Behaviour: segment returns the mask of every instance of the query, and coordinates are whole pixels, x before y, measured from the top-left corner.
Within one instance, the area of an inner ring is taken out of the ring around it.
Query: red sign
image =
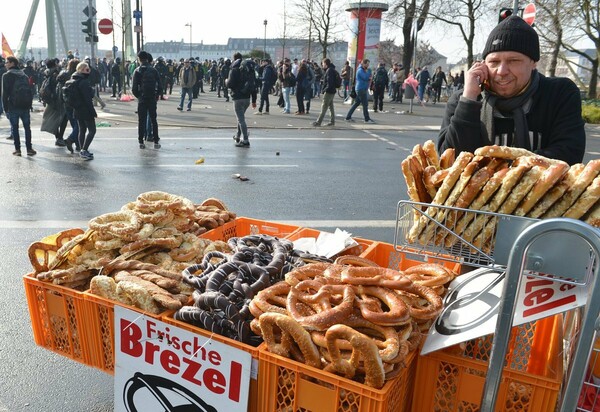
[[[113,30],[113,22],[109,19],[104,18],[106,19],[101,19],[98,23],[98,29],[100,33],[105,34],[110,34]]]
[[[523,20],[530,25],[533,25],[535,18],[536,11],[536,7],[534,3],[530,3],[525,6],[525,7],[523,11]]]

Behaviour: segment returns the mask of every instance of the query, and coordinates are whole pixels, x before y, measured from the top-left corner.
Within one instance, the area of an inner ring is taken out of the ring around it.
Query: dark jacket
[[[547,78],[540,74],[538,91],[534,94],[531,108],[526,116],[529,130],[532,151],[544,156],[565,161],[571,165],[582,161],[584,155],[586,142],[584,123],[581,114],[581,100],[579,90],[571,80],[564,78]],[[460,100],[462,89],[452,95],[447,105],[438,140],[438,152],[442,152],[447,148],[455,148],[457,152],[466,151],[472,152],[477,148],[491,144],[499,144],[505,135],[507,147],[512,145],[514,123],[511,118],[494,118],[494,128],[496,134],[491,142],[485,140],[485,127],[480,118],[482,105],[481,101]]]
[[[336,83],[336,70],[335,66],[332,62],[326,70],[325,73],[323,85],[323,89],[326,93],[330,94],[334,94],[337,92]]]
[[[233,100],[252,98],[252,103],[255,103],[257,98],[256,87],[251,92],[243,93],[241,89],[243,87],[240,69],[242,62],[241,58],[232,63],[226,85],[231,91],[231,95]]]
[[[417,77],[416,77],[419,82],[419,85],[427,85],[429,82],[430,78],[430,74],[427,69],[423,69],[422,71],[418,73]]]
[[[275,70],[271,64],[267,64],[264,68],[262,77],[263,85],[264,87],[268,87],[270,89],[275,83],[277,77],[275,71]]]
[[[88,76],[78,72],[75,72],[71,77],[77,81],[75,83],[82,99],[82,105],[74,108],[74,117],[79,120],[92,120],[96,118],[97,114],[94,108],[93,103],[94,90],[92,88],[88,80]]]
[[[151,66],[150,63],[144,63],[135,70],[133,75],[132,84],[132,92],[138,100],[142,100],[151,101],[156,99],[160,93],[158,92],[161,88],[161,82],[160,78],[159,73],[156,68]],[[143,76],[146,71],[150,71],[150,75],[154,77],[154,94],[150,96],[143,95]]]
[[[12,107],[10,103],[10,96],[12,92],[17,76],[26,76],[23,70],[13,67],[3,74],[2,79],[2,97],[3,107],[4,111],[9,112]]]

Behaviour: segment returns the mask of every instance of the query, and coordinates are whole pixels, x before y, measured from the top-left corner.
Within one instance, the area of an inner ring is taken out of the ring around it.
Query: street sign
[[[98,22],[98,29],[100,33],[105,34],[110,34],[113,30],[113,24],[111,20],[106,18],[102,19]]]
[[[86,6],[83,10],[83,12],[86,16],[91,17],[95,16],[97,12],[95,8],[93,6],[91,9],[91,14],[90,11],[89,6]]]
[[[533,25],[535,18],[536,11],[536,7],[534,3],[530,3],[525,6],[525,7],[523,11],[523,20],[530,25]]]

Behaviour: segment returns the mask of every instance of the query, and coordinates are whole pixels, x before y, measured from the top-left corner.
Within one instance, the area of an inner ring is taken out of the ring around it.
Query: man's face
[[[362,63],[363,70],[364,68],[365,70],[368,69],[370,63],[368,62],[364,62],[366,63]]]
[[[507,98],[515,96],[521,92],[530,80],[532,70],[536,68],[536,63],[530,58],[522,53],[510,51],[504,51],[502,52],[496,52],[488,54],[485,59],[485,63],[489,71],[488,81],[491,91],[502,97]]]

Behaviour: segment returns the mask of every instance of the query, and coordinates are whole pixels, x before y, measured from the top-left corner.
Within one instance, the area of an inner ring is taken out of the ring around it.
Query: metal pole
[[[264,42],[263,55],[263,59],[266,59],[266,38],[267,24],[268,22],[266,18],[264,21]]]
[[[96,25],[96,21],[93,4],[93,0],[89,0],[88,6],[89,8],[91,21],[92,23],[91,27],[90,40],[91,51],[90,58],[90,62],[94,67],[95,57],[96,56],[95,49],[96,43],[94,40],[97,34]]]
[[[513,5],[513,15],[517,15],[517,14],[519,10],[518,4],[518,0],[514,0]]]
[[[136,34],[136,48],[138,53],[140,52],[141,48],[141,38],[140,40],[141,34],[140,29],[137,29]],[[136,28],[139,22],[139,18],[137,17],[140,9],[140,0],[136,0]]]
[[[192,53],[192,22],[188,23],[184,26],[189,26],[190,30],[190,46],[189,44],[190,52],[190,59],[193,58]]]
[[[360,17],[362,4],[362,0],[359,1],[358,16],[358,20],[356,36],[356,41],[355,60],[353,77],[350,81],[350,84],[353,88],[355,80],[356,76],[357,70],[359,65],[358,58],[359,43],[360,31],[360,26],[361,22]]]

